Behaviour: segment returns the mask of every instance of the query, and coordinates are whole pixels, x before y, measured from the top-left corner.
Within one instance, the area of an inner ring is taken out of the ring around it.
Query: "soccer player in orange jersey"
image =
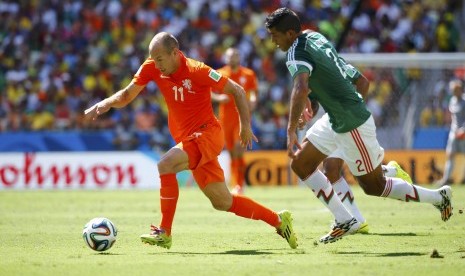
[[[86,116],[93,119],[113,108],[122,108],[132,101],[150,81],[155,81],[167,104],[168,110],[168,123],[170,131],[177,144],[161,157],[157,165],[160,176],[161,186],[160,192],[161,220],[159,226],[151,225],[151,233],[140,236],[143,242],[169,249],[172,244],[171,230],[179,194],[179,190],[176,173],[188,169],[192,170],[194,178],[202,191],[209,199],[215,209],[230,212],[249,219],[261,220],[274,227],[280,235],[286,239],[292,249],[297,247],[296,235],[293,231],[291,213],[285,210],[277,213],[245,196],[231,194],[225,183],[223,171],[218,163],[218,157],[224,145],[224,136],[220,124],[214,115],[211,103],[211,90],[222,91],[233,96],[240,118],[240,141],[242,147],[248,148],[256,138],[252,132],[250,124],[250,116],[244,90],[240,85],[201,62],[188,58],[180,51],[177,39],[169,33],[162,32],[155,35],[149,45],[149,56],[141,66],[128,86],[89,108],[85,112]]]
[[[219,119],[223,129],[225,137],[225,146],[230,155],[231,163],[231,182],[232,192],[241,194],[243,193],[245,168],[244,156],[244,149],[240,144],[240,138],[239,134],[240,124],[238,112],[233,99],[232,95],[212,93],[212,100],[219,102]],[[257,78],[254,72],[250,69],[240,65],[240,54],[237,48],[228,48],[225,53],[225,59],[226,65],[218,70],[219,73],[227,77],[241,85],[245,90],[249,105],[250,112],[255,108],[256,100],[256,93],[258,86]]]

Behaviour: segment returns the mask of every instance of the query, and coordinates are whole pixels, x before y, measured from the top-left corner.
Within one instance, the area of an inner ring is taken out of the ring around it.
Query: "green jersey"
[[[360,72],[339,56],[330,42],[321,34],[317,32],[311,32],[300,35],[289,49],[287,53],[287,60],[286,64],[290,73],[293,78],[300,73],[305,72],[310,74],[308,86],[311,90],[309,96],[310,100],[317,100],[328,114],[332,129],[338,133],[343,133],[351,131],[361,125],[369,118],[371,114],[367,109],[361,95],[357,92],[355,87],[352,83],[360,76]]]

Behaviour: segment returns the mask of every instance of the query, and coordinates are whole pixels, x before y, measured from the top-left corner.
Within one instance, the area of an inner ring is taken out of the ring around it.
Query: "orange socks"
[[[249,198],[241,195],[233,195],[233,202],[231,208],[227,211],[237,215],[238,216],[251,219],[257,220],[261,220],[265,222],[274,227],[279,226],[280,222],[278,214],[264,206],[263,206]]]
[[[179,190],[178,183],[176,178],[176,174],[165,174],[160,176],[161,181],[160,196],[160,200],[161,210],[162,216],[160,226],[163,230],[165,230],[167,235],[171,235],[171,230],[175,212],[176,210],[177,202],[179,195]]]

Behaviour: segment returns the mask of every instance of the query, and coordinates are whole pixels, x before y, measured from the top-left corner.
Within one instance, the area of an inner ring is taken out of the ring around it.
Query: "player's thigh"
[[[192,170],[192,173],[195,180],[200,189],[202,190],[207,187],[210,183],[224,183],[225,181],[224,172],[219,163],[217,158]]]
[[[195,133],[182,141],[182,148],[187,154],[189,158],[189,164],[188,169],[194,170],[213,160],[216,160],[223,148],[224,144],[224,137],[223,132],[219,124],[215,124],[209,126],[201,131]]]
[[[201,166],[192,171],[195,180],[199,187],[207,197],[208,197],[215,209],[222,210],[228,210],[232,203],[232,197],[225,183],[224,173],[218,161],[219,160],[213,160],[208,163]]]
[[[175,173],[188,169],[189,161],[189,157],[187,153],[177,145],[164,154],[161,158],[157,165],[158,166],[158,170],[160,174]]]
[[[384,157],[384,149],[380,146],[376,136],[376,129],[372,115],[366,122],[357,128],[347,133],[336,133],[336,139],[338,146],[342,153],[342,157],[347,164],[351,172],[355,176],[359,176],[368,174],[376,169],[381,163]]]
[[[302,144],[302,149],[296,153],[296,158],[291,160],[291,167],[294,172],[302,179],[306,179],[317,169],[319,165],[327,156],[323,153],[317,148],[313,144],[312,142],[305,138]]]
[[[311,142],[314,147],[320,152],[328,156],[337,150],[337,144],[335,140],[335,134],[331,127],[328,114],[325,114],[312,125],[305,135],[305,139]]]

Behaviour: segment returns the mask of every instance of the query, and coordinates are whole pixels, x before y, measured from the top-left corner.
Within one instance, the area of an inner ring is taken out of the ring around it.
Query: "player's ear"
[[[287,36],[293,39],[298,36],[298,32],[297,34],[294,30],[290,30],[286,31]]]

